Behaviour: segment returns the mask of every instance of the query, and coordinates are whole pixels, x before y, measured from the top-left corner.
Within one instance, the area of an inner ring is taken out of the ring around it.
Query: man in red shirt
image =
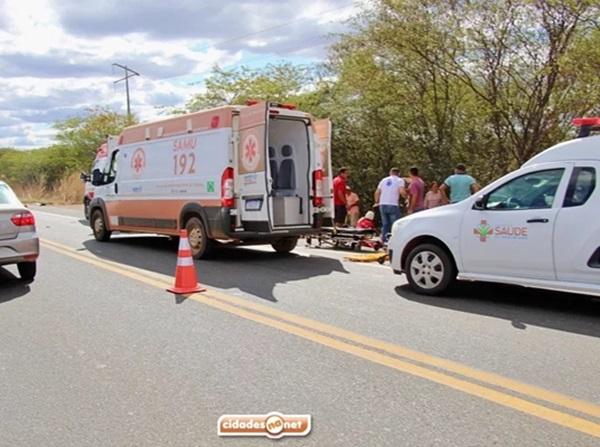
[[[335,210],[334,221],[336,225],[340,226],[344,225],[347,213],[347,203],[346,194],[347,180],[349,176],[349,170],[344,167],[338,170],[338,174],[333,181],[334,205]]]

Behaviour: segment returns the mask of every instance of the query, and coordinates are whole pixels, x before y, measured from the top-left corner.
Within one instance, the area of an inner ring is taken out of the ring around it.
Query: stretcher
[[[377,234],[377,231],[373,229],[362,229],[347,227],[323,227],[318,235],[319,236],[307,238],[307,245],[312,246],[312,241],[316,239],[317,247],[330,246],[330,247],[360,251],[363,247],[367,247],[377,251],[381,249],[383,245]]]

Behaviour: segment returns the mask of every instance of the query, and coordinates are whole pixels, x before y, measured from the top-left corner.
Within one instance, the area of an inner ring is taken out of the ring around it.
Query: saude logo
[[[476,228],[474,230],[474,234],[478,236],[479,236],[481,242],[486,242],[487,238],[491,236],[493,234],[493,230],[491,226],[488,224],[486,220],[481,220],[481,221],[480,225]]]
[[[523,240],[528,239],[528,227],[524,226],[498,225],[493,227],[485,220],[481,220],[480,224],[473,231],[474,235],[478,236],[481,242],[485,243],[488,240],[492,238],[499,239],[510,239]]]
[[[279,439],[286,436],[293,436],[297,437],[309,435],[311,428],[311,415],[285,415],[277,412],[273,412],[262,415],[224,415],[219,418],[218,423],[218,435],[222,437],[252,436],[257,437],[267,437],[273,439]]]

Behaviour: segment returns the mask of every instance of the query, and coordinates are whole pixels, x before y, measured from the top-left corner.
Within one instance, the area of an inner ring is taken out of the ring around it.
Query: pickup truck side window
[[[522,210],[551,208],[554,202],[557,190],[564,173],[564,168],[558,168],[533,172],[520,176],[509,181],[492,192],[487,196],[486,205],[486,209],[491,210]]]
[[[575,167],[571,176],[568,187],[563,204],[563,207],[573,207],[585,204],[595,189],[596,183],[596,170],[592,167]]]

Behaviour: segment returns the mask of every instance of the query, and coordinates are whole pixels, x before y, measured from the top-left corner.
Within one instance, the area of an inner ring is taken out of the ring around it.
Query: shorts
[[[345,205],[335,205],[335,215],[334,222],[337,224],[341,224],[342,226],[345,222],[347,214],[347,210]]]

